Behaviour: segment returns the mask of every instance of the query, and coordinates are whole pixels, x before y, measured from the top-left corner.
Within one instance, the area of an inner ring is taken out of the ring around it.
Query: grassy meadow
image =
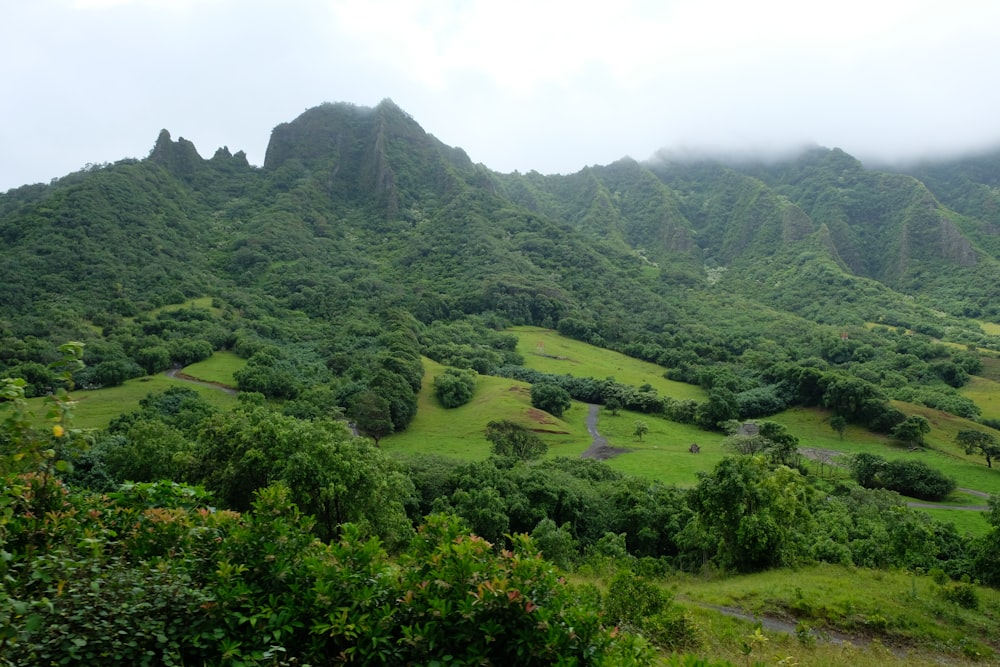
[[[957,479],[960,486],[990,493],[1000,493],[1000,469],[988,469],[982,456],[966,455],[953,441],[959,429],[975,427],[972,422],[939,411],[916,405],[894,402],[897,408],[908,414],[917,414],[927,417],[933,430],[926,436],[926,447],[912,451],[886,437],[855,426],[848,426],[842,441],[829,425],[829,412],[820,408],[793,408],[768,418],[786,426],[789,431],[798,437],[800,446],[834,450],[843,454],[866,452],[881,455],[890,460],[900,458],[916,458]]]
[[[692,425],[676,423],[656,416],[621,411],[617,417],[602,409],[599,415],[598,430],[608,441],[611,446],[629,451],[606,461],[610,467],[627,474],[655,479],[685,487],[697,484],[697,472],[711,470],[726,453],[721,446],[723,438],[721,434],[704,431]],[[633,435],[636,421],[643,421],[650,429],[640,441]],[[700,445],[700,453],[694,454],[688,450],[693,443]]]
[[[209,403],[221,409],[230,409],[236,402],[236,397],[212,387],[200,385],[169,377],[163,373],[155,375],[132,379],[119,386],[90,391],[82,390],[73,391],[71,395],[76,404],[73,413],[73,426],[80,428],[104,428],[118,415],[138,409],[140,400],[144,398],[150,393],[162,392],[172,387],[178,386],[190,388],[196,391]],[[38,417],[44,416],[46,412],[43,398],[28,399],[29,408]]]
[[[449,410],[441,406],[433,393],[433,381],[446,367],[424,357],[425,375],[423,385],[418,397],[418,413],[405,432],[389,435],[380,443],[387,452],[402,454],[429,453],[469,460],[482,460],[489,456],[490,444],[484,437],[486,425],[492,420],[508,419],[534,430],[547,442],[551,456],[578,456],[589,447],[591,441],[585,423],[587,406],[576,401],[561,420],[530,406],[530,385],[519,381],[482,375],[478,376],[475,393],[470,403]]]
[[[520,339],[516,351],[523,356],[525,367],[548,373],[572,375],[576,377],[592,377],[598,379],[612,377],[619,382],[637,387],[648,384],[655,388],[659,394],[679,400],[683,399],[706,400],[706,393],[700,387],[670,380],[663,376],[665,368],[562,336],[553,330],[536,327],[521,326],[508,329]]]
[[[689,612],[700,628],[704,653],[740,664],[762,661],[767,664],[830,665],[894,665],[995,664],[995,649],[990,646],[1000,635],[1000,591],[976,586],[979,609],[966,609],[943,597],[943,588],[929,577],[896,571],[882,571],[823,564],[795,569],[721,578],[689,576],[674,580],[676,600]],[[787,631],[763,627],[764,641],[750,639],[758,625],[754,617],[783,620]],[[719,607],[743,613],[750,619],[744,620],[719,614]],[[744,645],[751,645],[751,660],[747,660]]]
[[[217,351],[210,358],[190,365],[183,369],[183,373],[187,375],[202,381],[216,383],[235,388],[236,384],[233,374],[245,366],[247,361],[230,351]]]
[[[981,409],[983,418],[1000,419],[1000,381],[983,377],[973,376],[968,383],[958,392],[963,396],[973,401]],[[984,364],[984,370],[1000,378],[1000,360],[996,360],[996,363]]]
[[[418,413],[406,431],[383,438],[381,447],[394,454],[430,453],[468,460],[483,460],[491,449],[483,434],[488,421],[506,418],[534,429],[549,446],[549,456],[579,456],[592,444],[586,424],[588,406],[576,401],[560,420],[531,406],[529,384],[503,378],[478,376],[475,395],[467,405],[445,410],[433,395],[433,380],[445,367],[425,358],[424,385],[418,397]],[[845,455],[861,452],[876,453],[890,459],[916,457],[959,481],[959,486],[989,493],[1000,493],[1000,469],[988,469],[982,456],[968,455],[953,443],[958,430],[978,427],[972,422],[931,408],[898,402],[894,405],[905,413],[925,416],[932,426],[924,448],[913,452],[888,438],[851,425],[841,438],[829,425],[829,412],[820,408],[793,408],[770,417],[799,438],[800,446],[829,450]],[[622,411],[616,416],[601,408],[597,427],[610,446],[628,451],[606,461],[615,470],[687,487],[697,483],[697,472],[710,470],[727,453],[720,447],[724,436],[654,416]],[[533,327],[513,328],[520,341],[518,348],[528,367],[546,372],[601,378],[613,376],[616,380],[637,386],[649,383],[665,396],[704,400],[703,389],[663,378],[662,368]],[[80,427],[103,427],[117,415],[137,408],[140,398],[176,385],[192,388],[221,409],[232,406],[236,398],[216,388],[159,375],[131,380],[119,387],[73,393],[78,402],[74,423]],[[232,352],[217,352],[210,358],[182,369],[185,374],[203,381],[234,386],[233,373],[246,363]],[[981,533],[987,527],[981,513],[947,509],[956,505],[983,505],[986,500],[958,492],[929,511],[936,517],[954,521],[959,528]],[[988,414],[1000,414],[1000,383],[975,377],[965,391]],[[818,474],[846,476],[846,471],[808,460],[804,462]],[[641,441],[633,435],[636,420],[644,421],[649,429]],[[39,398],[30,401],[37,416],[45,414]],[[691,443],[700,445],[700,454],[689,453]]]

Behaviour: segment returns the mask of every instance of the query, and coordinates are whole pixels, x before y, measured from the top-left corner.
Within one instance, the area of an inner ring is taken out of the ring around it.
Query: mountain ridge
[[[568,175],[498,174],[436,139],[389,99],[374,108],[326,103],[274,128],[263,168],[250,166],[242,153],[222,149],[203,160],[192,143],[161,131],[147,159],[121,162],[69,175],[47,186],[22,188],[0,195],[1,278],[9,288],[0,306],[0,334],[14,347],[26,338],[92,340],[141,365],[142,349],[180,350],[183,346],[145,321],[161,306],[208,295],[229,318],[208,344],[241,349],[249,356],[270,345],[299,351],[293,378],[323,377],[335,370],[347,398],[393,354],[378,332],[386,324],[419,340],[423,329],[471,321],[495,330],[511,324],[543,325],[665,365],[679,378],[700,383],[707,367],[725,363],[749,376],[732,387],[764,386],[766,364],[796,363],[828,354],[862,365],[871,361],[833,353],[817,343],[848,327],[874,350],[900,346],[884,333],[864,333],[867,322],[932,333],[966,345],[1000,347],[971,317],[1000,320],[998,255],[989,234],[993,220],[973,217],[981,200],[962,205],[963,214],[943,205],[928,186],[913,175],[874,171],[840,150],[813,148],[785,162],[637,161],[628,158]],[[991,188],[988,168],[950,167],[968,190]],[[888,366],[863,371],[868,378],[887,378]],[[282,356],[274,352],[259,362],[275,369]],[[933,377],[924,358],[914,377]],[[934,187],[948,195],[941,175],[930,179]],[[358,353],[359,340],[369,340],[373,352]],[[757,349],[753,366],[740,359]],[[12,354],[7,366],[28,360]]]

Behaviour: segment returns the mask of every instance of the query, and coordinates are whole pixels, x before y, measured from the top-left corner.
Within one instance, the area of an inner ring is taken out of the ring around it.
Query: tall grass
[[[961,395],[971,400],[979,407],[983,418],[1000,419],[1000,383],[995,379],[973,376],[970,380],[960,391]],[[1000,361],[997,365],[997,374],[1000,375]]]

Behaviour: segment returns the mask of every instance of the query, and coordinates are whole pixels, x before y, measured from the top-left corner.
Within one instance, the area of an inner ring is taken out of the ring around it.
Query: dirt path
[[[597,423],[600,406],[593,404],[588,404],[589,411],[586,419],[586,423],[588,431],[592,437],[592,443],[588,449],[581,454],[581,458],[592,458],[598,460],[605,460],[620,454],[628,452],[629,450],[610,446],[606,438],[599,433],[597,429]]]
[[[183,373],[180,368],[173,368],[166,371],[166,375],[171,378],[203,386],[211,387],[231,395],[237,395],[238,391],[236,389],[221,383],[204,381]]]
[[[795,636],[800,629],[799,623],[771,616],[762,616],[754,615],[739,608],[698,603],[692,603],[701,607],[714,610],[724,615],[743,620],[755,624],[759,623],[762,629],[774,632],[780,632]],[[807,634],[820,641],[824,641],[835,644],[852,644],[858,646],[866,646],[870,644],[870,639],[862,636],[850,635],[831,630],[810,628]]]

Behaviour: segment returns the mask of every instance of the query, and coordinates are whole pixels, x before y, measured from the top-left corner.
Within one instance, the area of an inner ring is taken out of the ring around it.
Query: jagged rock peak
[[[190,176],[198,169],[202,167],[205,161],[200,155],[192,142],[180,136],[176,142],[172,141],[170,133],[164,128],[159,134],[155,144],[149,155],[149,160],[164,167],[176,175],[185,177]]]

